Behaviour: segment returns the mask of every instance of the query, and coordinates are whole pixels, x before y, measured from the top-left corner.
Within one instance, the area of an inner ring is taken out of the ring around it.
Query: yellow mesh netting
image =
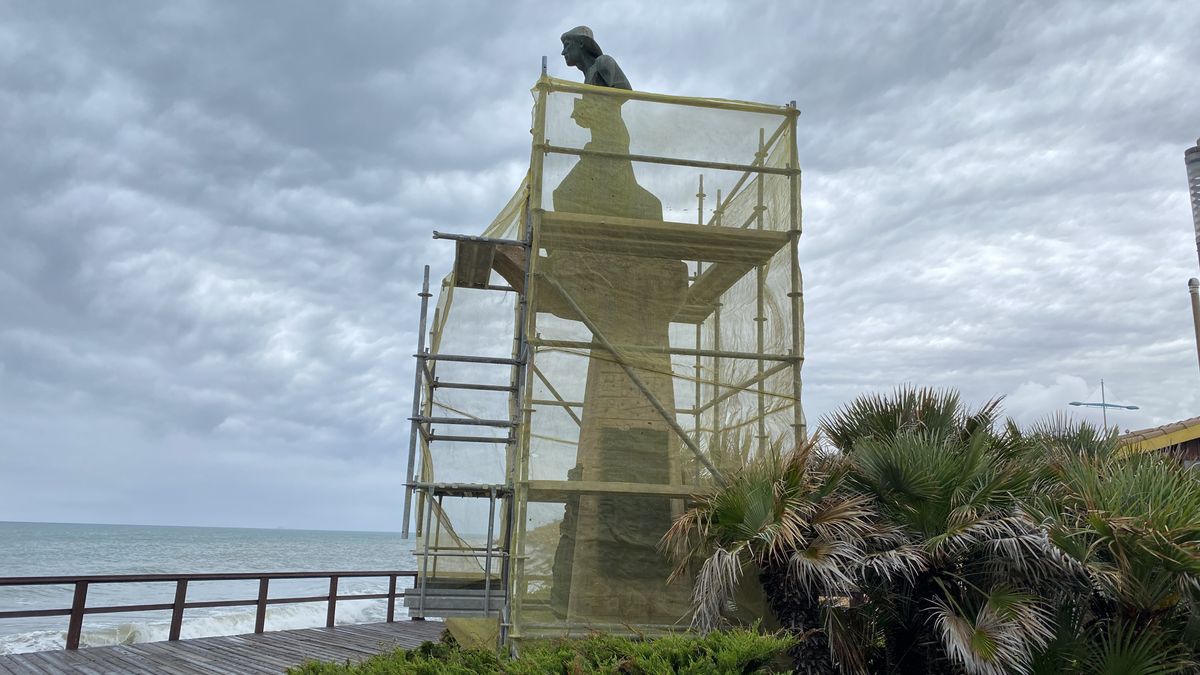
[[[522,321],[529,348],[519,426],[511,442],[422,445],[421,480],[508,484],[515,488],[511,588],[514,638],[617,626],[642,631],[686,621],[690,579],[665,584],[671,567],[656,545],[690,495],[701,493],[756,453],[791,443],[805,430],[798,397],[803,324],[796,242],[800,232],[799,173],[795,152],[795,108],[657,95],[588,86],[543,77],[534,91],[533,152],[528,176],[484,236],[533,242],[527,253],[510,253],[520,272],[497,263],[490,283],[522,289],[530,307],[523,315],[516,294],[457,287],[453,275],[443,282],[431,330],[432,352],[517,357],[512,326]],[[505,396],[437,388],[425,410],[503,420],[514,414]],[[457,364],[438,364],[438,378],[509,384],[510,373],[491,365]],[[464,532],[481,530],[478,507],[447,508],[436,515]]]

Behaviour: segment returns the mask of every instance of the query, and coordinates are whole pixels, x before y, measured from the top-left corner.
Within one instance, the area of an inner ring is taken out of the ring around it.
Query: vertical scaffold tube
[[[759,265],[756,269],[756,353],[761,356],[765,353],[765,292],[766,270],[764,265]],[[760,358],[756,362],[758,374],[757,393],[757,450],[760,455],[766,451],[767,439],[765,420],[766,413],[765,392],[764,361]],[[755,214],[756,229],[760,230],[764,229],[764,174],[760,172],[756,178],[757,183]],[[759,149],[755,161],[760,167],[766,164],[765,128],[759,128]]]
[[[412,405],[412,415],[409,444],[409,454],[407,460],[406,481],[403,506],[402,538],[408,539],[410,532],[410,526],[414,476],[419,430],[419,423],[416,419],[420,413],[421,393],[424,371],[425,336],[428,305],[430,268],[427,264],[424,268],[420,307],[418,338]]]
[[[701,419],[700,408],[702,393],[702,358],[698,352],[703,348],[702,341],[703,321],[696,323],[695,330],[695,348],[697,352],[694,364],[694,375],[695,379],[694,396],[692,408],[694,427],[693,431],[695,443],[699,446],[701,438]],[[697,224],[704,226],[704,203],[706,195],[704,191],[704,176],[700,173],[698,182],[697,203]],[[696,267],[696,275],[693,284],[698,282],[703,271],[703,263],[697,260]],[[695,466],[695,478],[697,485],[699,482],[701,465],[696,461]],[[711,457],[712,449],[708,449]]]
[[[537,95],[534,108],[528,194],[525,213],[527,251],[525,299],[526,307],[522,332],[525,345],[523,388],[521,395],[521,420],[515,466],[513,470],[513,492],[510,498],[514,503],[515,554],[510,556],[513,561],[513,573],[510,591],[511,617],[509,629],[510,650],[515,652],[516,644],[511,641],[521,639],[522,605],[526,590],[525,565],[525,539],[527,520],[527,488],[533,402],[533,387],[529,375],[535,367],[537,351],[528,344],[529,337],[536,335],[536,306],[537,266],[542,213],[542,188],[545,151],[545,129],[546,107],[550,84],[549,78],[544,74],[536,86]]]
[[[434,376],[437,366],[437,361],[430,362],[426,359],[421,359],[419,362],[425,375],[423,382],[425,392],[421,409],[421,416],[427,418],[432,416],[434,392]],[[437,351],[438,341],[434,340],[435,335],[440,337],[441,330],[440,317],[440,310],[435,306],[432,324],[429,330],[427,346],[422,353],[427,353],[431,350]],[[422,490],[416,494],[417,502],[417,513],[421,514],[427,494]],[[426,437],[422,434],[418,440],[421,445],[422,450],[428,451],[429,446]],[[418,514],[416,521],[417,528],[416,536],[420,537],[422,533],[423,522]],[[422,464],[422,480],[426,482],[432,481],[432,476],[425,475],[425,466]],[[446,293],[445,283],[440,293]]]
[[[720,356],[713,356],[713,391],[714,403],[712,407],[713,425],[712,445],[710,449],[710,453],[722,451],[722,420],[720,400],[722,379],[721,374],[722,361]],[[721,325],[721,312],[722,306],[721,300],[719,296],[713,314],[713,350],[719,354],[722,348]],[[722,197],[721,192],[719,188],[716,193],[716,205],[713,216],[713,224],[719,227],[723,225],[722,216]]]
[[[799,172],[797,129],[797,121],[799,114],[794,100],[789,105],[792,111],[789,128],[789,153],[788,168],[794,170],[789,176],[790,187],[789,212],[790,224],[789,235],[791,272],[789,293],[791,322],[792,387],[793,407],[793,428],[794,442],[799,445],[808,438],[801,397],[802,389],[801,373],[804,346],[803,301],[802,275],[799,262],[798,244],[802,229],[801,176]]]

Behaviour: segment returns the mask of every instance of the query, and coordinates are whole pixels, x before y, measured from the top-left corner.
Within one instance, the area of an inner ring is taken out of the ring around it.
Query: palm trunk
[[[793,661],[796,673],[807,675],[835,675],[838,671],[833,662],[827,635],[824,631],[818,598],[804,590],[789,577],[786,564],[769,562],[760,569],[760,581],[769,604],[782,627],[800,639],[799,643],[788,652]]]

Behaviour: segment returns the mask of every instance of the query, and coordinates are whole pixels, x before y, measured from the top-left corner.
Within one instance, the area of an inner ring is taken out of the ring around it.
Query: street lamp
[[[1098,403],[1094,402],[1085,402],[1073,401],[1068,404],[1072,406],[1095,407],[1102,409],[1103,423],[1107,434],[1107,416],[1106,412],[1109,408],[1133,410],[1139,409],[1138,406],[1114,404],[1106,402],[1104,382],[1101,378],[1101,385],[1102,401]]]

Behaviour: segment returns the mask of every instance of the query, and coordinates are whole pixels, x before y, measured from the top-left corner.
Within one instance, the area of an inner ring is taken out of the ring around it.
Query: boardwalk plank
[[[358,645],[356,640],[348,636],[343,637],[322,632],[312,632],[299,637],[302,643],[322,646],[345,652],[350,656],[356,654],[373,655],[379,653],[379,649],[375,647],[365,647]]]
[[[23,670],[17,671],[20,672],[41,675],[53,674],[60,671],[49,670],[37,657],[36,653],[30,653],[18,655],[17,663]]]
[[[182,671],[194,673],[206,673],[221,675],[231,672],[236,664],[232,664],[225,660],[217,660],[201,648],[192,644],[193,640],[182,640],[171,643],[156,643],[160,645],[168,644],[172,649],[156,648],[152,651],[142,649],[137,651],[144,661],[150,661],[146,657],[147,653],[156,655],[161,651],[162,660],[178,666]]]
[[[245,664],[248,668],[252,665],[256,668],[255,672],[268,673],[281,673],[289,667],[297,664],[287,662],[268,650],[257,648],[253,645],[244,645],[228,640],[207,642],[205,649],[215,654],[223,655],[227,662]]]
[[[323,632],[305,636],[305,640],[327,643],[336,643],[372,655],[390,651],[396,643],[395,638],[359,632],[338,631],[340,632]]]
[[[15,655],[8,655],[0,658],[5,660],[1,665],[12,675],[30,675],[34,673],[40,673],[40,671],[27,668],[23,660],[18,660]]]
[[[203,640],[207,638],[196,640],[180,640],[170,644],[174,650],[164,650],[164,657],[170,657],[174,662],[175,653],[168,653],[173,651],[187,658],[186,664],[200,673],[206,673],[225,674],[240,668],[245,667],[246,663],[230,663],[229,659],[216,656],[204,649]]]
[[[347,654],[335,647],[330,647],[323,644],[295,638],[297,636],[278,636],[285,639],[273,639],[270,643],[290,652],[294,657],[299,659],[298,663],[311,659],[315,659],[327,661],[343,662],[348,658]]]
[[[109,649],[105,649],[102,653],[113,667],[112,673],[138,673],[161,672],[167,675],[177,675],[188,672],[172,658],[165,666],[154,664],[151,655],[155,652],[144,649],[154,645],[148,644],[136,647],[129,645],[120,645]]]
[[[176,652],[164,653],[140,646],[136,648],[123,645],[106,651],[104,655],[114,667],[113,672],[139,673],[146,672],[164,673],[164,675],[193,675],[204,674],[209,671],[196,670],[186,658]]]
[[[81,673],[85,675],[103,675],[103,671],[102,667],[98,667],[86,650],[81,650],[72,654],[66,654],[65,662],[69,664],[71,671]],[[57,666],[56,659],[48,658],[51,653],[47,652],[42,652],[35,654],[42,658],[43,663],[49,668],[53,668]]]
[[[122,673],[136,673],[137,669],[122,657],[118,650],[106,649],[98,649],[94,651],[89,650],[85,657],[91,665],[107,675]],[[142,664],[136,668],[144,668]]]
[[[182,658],[174,647],[175,643],[169,642],[156,642],[154,643],[146,643],[127,647],[119,652],[124,654],[131,660],[147,668],[170,675],[190,675],[196,672],[190,660]]]
[[[416,646],[426,641],[437,641],[444,629],[444,624],[430,622],[415,622],[415,625],[406,630],[391,629],[388,624],[375,624],[365,625],[362,634],[376,637],[382,640],[387,640],[399,645],[407,645]],[[423,623],[432,625],[420,625]]]
[[[54,651],[0,656],[0,675],[60,675],[66,673],[101,675],[133,673],[152,673],[166,675],[222,675],[226,673],[282,673],[309,660],[343,663],[347,661],[357,662],[398,647],[411,648],[425,641],[438,639],[445,625],[439,622],[415,622],[402,620],[394,623],[347,625],[232,636],[197,638],[172,642],[159,642],[87,648],[72,652]]]

